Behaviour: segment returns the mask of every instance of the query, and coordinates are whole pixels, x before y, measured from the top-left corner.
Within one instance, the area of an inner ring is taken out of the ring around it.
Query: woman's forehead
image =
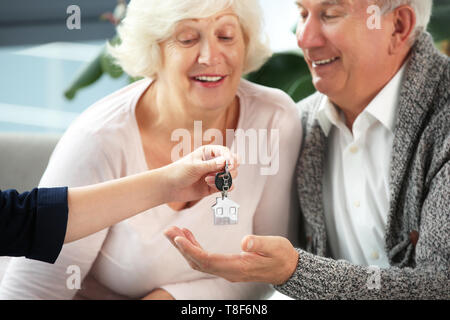
[[[220,22],[224,20],[234,20],[238,23],[239,19],[236,13],[231,9],[227,9],[219,12],[208,17],[202,18],[190,18],[182,20],[177,23],[177,25],[192,24],[204,22]]]

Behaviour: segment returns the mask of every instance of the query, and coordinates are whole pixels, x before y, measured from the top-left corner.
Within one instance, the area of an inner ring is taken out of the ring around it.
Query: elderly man
[[[297,30],[298,44],[302,48],[318,92],[299,103],[303,128],[303,142],[297,170],[298,191],[303,219],[304,249],[296,248],[285,238],[248,236],[242,240],[242,253],[236,256],[206,253],[188,230],[175,228],[166,230],[166,234],[195,269],[224,277],[231,281],[260,281],[272,283],[281,292],[297,299],[385,299],[450,298],[450,104],[449,100],[450,74],[449,58],[439,53],[426,29],[431,14],[432,0],[297,0],[301,18]],[[372,22],[374,9],[379,8],[381,25],[377,29]]]

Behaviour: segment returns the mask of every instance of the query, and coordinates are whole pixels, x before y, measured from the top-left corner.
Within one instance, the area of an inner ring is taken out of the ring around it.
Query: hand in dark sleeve
[[[0,256],[24,256],[31,259],[40,260],[45,262],[54,263],[59,254],[63,244],[67,227],[68,215],[67,188],[36,188],[31,191],[20,194],[14,190],[0,191]]]

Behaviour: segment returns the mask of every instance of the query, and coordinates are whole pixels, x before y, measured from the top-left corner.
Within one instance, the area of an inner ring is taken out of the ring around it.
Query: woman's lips
[[[220,75],[199,75],[197,76],[191,77],[191,80],[202,87],[207,88],[214,88],[219,86],[223,83],[226,78],[226,76]]]

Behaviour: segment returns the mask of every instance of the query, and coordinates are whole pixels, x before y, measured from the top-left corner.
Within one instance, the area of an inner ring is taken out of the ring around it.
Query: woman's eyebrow
[[[217,16],[215,20],[217,21],[221,19],[222,18],[230,16],[235,17],[237,20],[238,18],[238,16],[236,14],[232,13],[224,13],[224,14]]]
[[[322,0],[320,3],[321,6],[330,6],[339,5],[343,6],[345,3],[345,1],[343,0]],[[296,4],[300,7],[304,7],[302,3],[304,1],[300,0],[296,0]]]
[[[236,14],[232,13],[225,13],[223,14],[218,16],[213,20],[216,21],[217,21],[225,17],[231,16],[232,17],[236,17],[234,18],[238,19],[238,16]],[[196,18],[190,18],[192,19],[187,19],[180,22],[188,23],[191,22],[197,23],[202,19]]]

